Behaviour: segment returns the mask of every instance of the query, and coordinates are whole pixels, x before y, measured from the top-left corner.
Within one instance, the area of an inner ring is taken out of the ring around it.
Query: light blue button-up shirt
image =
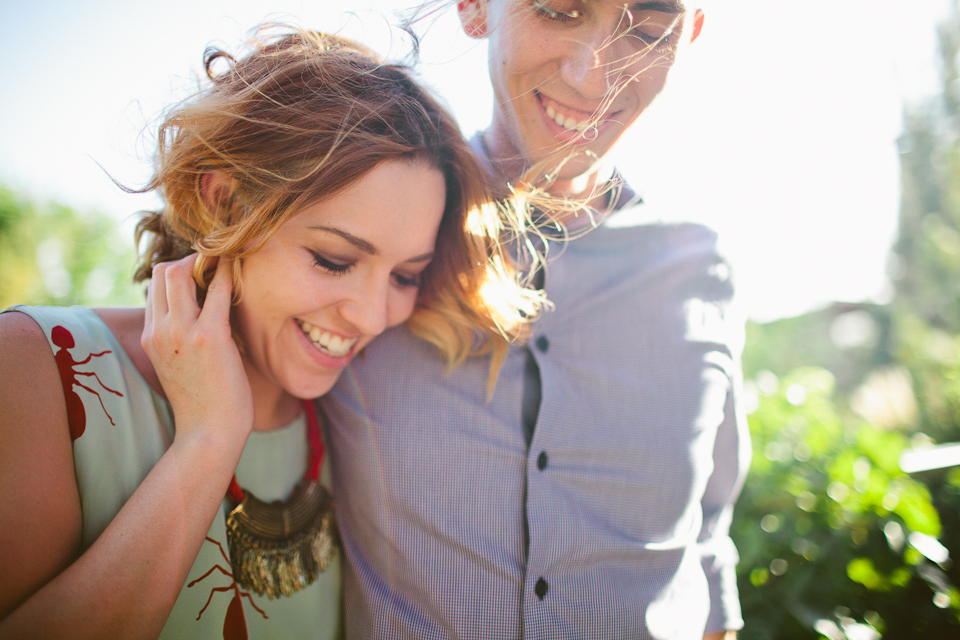
[[[339,523],[345,550],[345,603],[348,638],[700,638],[704,632],[742,627],[735,580],[736,551],[728,536],[733,504],[749,462],[749,438],[739,401],[742,324],[731,310],[732,289],[727,264],[717,250],[715,234],[702,225],[653,223],[642,205],[614,214],[583,237],[552,250],[544,288],[556,307],[537,320],[529,346],[512,348],[491,401],[485,399],[489,359],[472,359],[448,375],[436,349],[400,327],[385,333],[351,364],[323,404],[328,416]],[[521,421],[525,360],[531,352],[541,373],[542,399],[529,448]]]

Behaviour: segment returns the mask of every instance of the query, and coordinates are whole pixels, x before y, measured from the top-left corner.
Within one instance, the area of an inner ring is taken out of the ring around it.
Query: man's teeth
[[[302,320],[298,320],[298,324],[303,332],[317,348],[332,355],[339,357],[343,357],[347,354],[357,341],[357,338],[351,338],[345,339],[333,334]]]
[[[589,123],[580,123],[570,117],[565,117],[561,114],[557,113],[551,106],[547,105],[545,108],[546,114],[560,126],[566,129],[574,131],[582,131],[590,127]]]

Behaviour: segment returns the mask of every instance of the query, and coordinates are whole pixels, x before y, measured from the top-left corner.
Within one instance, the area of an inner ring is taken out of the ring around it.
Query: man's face
[[[669,70],[673,64],[685,22],[695,19],[679,0],[626,3],[622,0],[472,0],[460,4],[461,17],[473,7],[483,11],[482,31],[489,37],[489,67],[495,98],[492,153],[500,162],[515,160],[527,168],[543,162],[548,171],[559,169],[556,178],[565,181],[589,173],[663,88]],[[464,20],[468,33],[471,26]]]

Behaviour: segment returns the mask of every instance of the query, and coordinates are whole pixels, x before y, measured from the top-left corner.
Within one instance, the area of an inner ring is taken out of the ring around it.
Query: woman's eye
[[[578,19],[584,14],[581,11],[573,9],[574,10],[563,11],[551,8],[542,2],[534,1],[533,6],[536,14],[545,19],[566,24],[571,21]]]
[[[394,273],[392,276],[396,285],[401,288],[419,288],[421,283],[421,277],[419,274],[415,275],[405,275]]]
[[[314,265],[323,269],[334,275],[342,275],[347,273],[350,269],[352,265],[349,263],[344,263],[336,262],[324,257],[320,253],[311,250],[310,252],[313,258]]]

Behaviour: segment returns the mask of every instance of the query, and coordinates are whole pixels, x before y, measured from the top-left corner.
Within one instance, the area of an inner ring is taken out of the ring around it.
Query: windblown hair
[[[521,287],[500,244],[504,220],[486,187],[486,175],[463,138],[454,119],[400,66],[384,64],[371,50],[338,36],[267,26],[258,29],[249,53],[237,58],[215,47],[205,51],[204,64],[209,84],[170,111],[160,127],[154,177],[141,191],[157,191],[165,201],[162,211],[148,212],[137,226],[137,243],[148,239],[135,281],[148,280],[155,265],[198,252],[195,277],[202,294],[212,278],[211,261],[221,256],[241,258],[258,250],[280,226],[306,207],[330,197],[386,161],[420,161],[438,169],[444,176],[447,195],[433,260],[423,274],[415,312],[407,323],[412,332],[438,346],[452,368],[473,353],[492,352],[491,388],[511,340],[523,337],[527,321],[537,313],[540,294]],[[228,194],[212,199],[202,191],[202,177],[215,171],[231,185]],[[235,295],[241,296],[240,260],[234,260]]]

